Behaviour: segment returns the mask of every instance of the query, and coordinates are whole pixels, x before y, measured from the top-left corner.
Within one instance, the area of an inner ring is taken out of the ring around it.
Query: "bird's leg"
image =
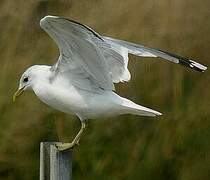
[[[73,143],[79,145],[79,143],[81,136],[84,131],[86,127],[86,121],[81,121],[81,126],[80,130],[72,142]]]
[[[58,149],[58,150],[62,151],[73,148],[75,145],[79,145],[79,143],[81,136],[84,131],[86,127],[86,121],[81,121],[81,127],[78,133],[75,137],[71,143],[60,143],[56,144],[56,145]]]

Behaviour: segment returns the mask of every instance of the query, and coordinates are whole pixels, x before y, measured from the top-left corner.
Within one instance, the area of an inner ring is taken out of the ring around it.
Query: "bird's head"
[[[35,84],[37,79],[40,79],[37,77],[44,77],[42,76],[46,75],[46,67],[48,67],[48,71],[49,69],[49,67],[48,66],[36,65],[29,67],[22,75],[20,79],[19,84],[18,90],[14,93],[13,98],[13,102],[15,102],[16,98],[22,94],[25,90],[29,90],[33,89],[34,84]]]

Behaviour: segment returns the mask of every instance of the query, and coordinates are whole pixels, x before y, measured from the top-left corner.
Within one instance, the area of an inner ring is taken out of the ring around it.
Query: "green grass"
[[[120,1],[104,0],[82,0],[78,1],[56,0],[18,1],[2,0],[0,4],[0,57],[1,61],[0,80],[0,179],[9,180],[34,180],[39,178],[39,141],[71,141],[79,126],[79,122],[76,117],[63,114],[44,105],[38,100],[32,92],[25,93],[14,105],[11,100],[12,96],[18,85],[19,77],[26,68],[34,64],[53,64],[58,56],[58,51],[56,45],[39,27],[39,19],[47,14],[64,16],[88,25],[102,34],[135,42],[149,46],[174,52],[184,56],[191,57],[204,64],[209,65],[210,31],[209,10],[210,2],[205,0],[201,2],[194,0],[177,1],[131,0]],[[133,77],[129,83],[116,85],[117,92],[121,95],[141,104],[157,110],[163,113],[162,118],[148,118],[129,115],[110,118],[93,120],[89,122],[88,129],[82,140],[79,148],[75,149],[74,154],[73,174],[74,179],[127,180],[133,179],[150,180],[156,179],[165,180],[202,180],[210,178],[210,100],[210,84],[208,71],[202,74],[184,68],[178,65],[168,63],[160,59],[142,58],[130,56],[129,68]]]

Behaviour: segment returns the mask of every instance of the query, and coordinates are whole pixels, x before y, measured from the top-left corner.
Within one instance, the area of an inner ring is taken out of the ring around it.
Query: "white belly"
[[[118,114],[120,114],[120,97],[111,91],[97,94],[86,91],[78,90],[72,86],[73,87],[67,88],[66,88],[59,86],[53,86],[49,84],[47,85],[40,84],[40,85],[33,88],[34,91],[41,101],[54,108],[60,111],[71,114],[75,114],[81,119],[92,119],[97,118],[103,116],[110,116]]]

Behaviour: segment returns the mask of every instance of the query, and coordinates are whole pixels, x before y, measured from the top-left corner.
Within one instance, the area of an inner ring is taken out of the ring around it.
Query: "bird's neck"
[[[32,89],[36,88],[37,84],[39,86],[41,84],[45,83],[49,83],[50,81],[50,77],[52,76],[52,72],[50,70],[51,66],[41,65],[37,65],[36,71],[34,73],[33,81],[32,85]]]

